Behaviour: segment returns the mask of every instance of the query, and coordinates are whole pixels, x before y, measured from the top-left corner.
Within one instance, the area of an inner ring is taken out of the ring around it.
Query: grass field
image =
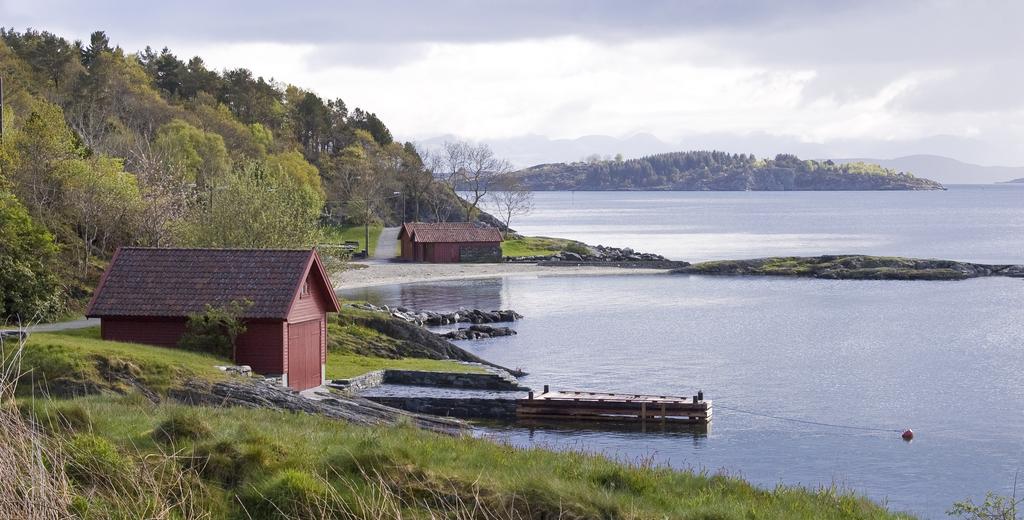
[[[524,238],[508,240],[502,242],[502,253],[504,257],[527,256],[550,256],[558,253],[562,251],[580,252],[582,250],[586,251],[586,246],[581,242],[565,239],[545,237],[522,237]]]
[[[331,226],[324,229],[324,242],[328,244],[341,244],[347,241],[355,241],[359,243],[358,251],[364,250],[365,234],[365,230],[364,226]],[[369,246],[368,250],[371,256],[374,254],[383,227],[378,224],[369,225]]]
[[[130,375],[160,393],[193,377],[227,377],[212,366],[224,362],[216,357],[157,347],[100,341],[95,328],[65,333],[32,334],[22,360],[23,382],[67,378],[95,383],[100,394],[70,399],[47,399],[22,387],[18,407],[0,407],[0,439],[20,439],[6,429],[18,424],[9,414],[24,417],[46,433],[47,459],[61,462],[44,466],[54,479],[69,482],[66,487],[52,487],[54,504],[69,509],[76,518],[392,518],[581,519],[598,518],[653,519],[672,518],[717,519],[779,518],[796,519],[878,519],[903,518],[870,501],[832,487],[812,490],[796,487],[757,488],[736,477],[657,467],[643,461],[623,462],[580,452],[516,448],[483,438],[439,435],[409,427],[362,427],[317,416],[237,407],[191,407],[164,398],[150,401],[132,387],[107,377],[112,372]],[[345,352],[343,345],[332,356],[343,365],[373,367]],[[364,331],[349,331],[349,341],[371,336]]]
[[[105,468],[106,473],[98,486],[95,475],[76,471],[71,479],[86,495],[91,508],[103,509],[105,497],[121,488],[103,485],[135,473],[133,468],[165,457],[172,450],[179,471],[186,475],[175,486],[146,490],[149,496],[181,495],[181,481],[185,481],[193,507],[212,512],[210,518],[610,518],[650,519],[673,518],[742,519],[748,518],[833,519],[899,518],[869,501],[831,488],[815,490],[779,486],[771,490],[758,489],[734,477],[673,470],[640,462],[629,464],[583,453],[514,448],[484,439],[443,436],[406,427],[371,428],[353,426],[315,416],[239,408],[191,408],[174,404],[155,404],[128,396],[95,396],[68,401],[53,401],[34,408],[44,416],[50,410],[78,418],[72,431],[60,435],[74,448],[68,467]],[[137,517],[147,500],[122,502],[117,506],[123,516]]]
[[[35,368],[23,377],[27,389],[32,381],[38,382],[59,380],[83,385],[90,384],[102,385],[106,383],[96,365],[99,360],[107,366],[122,366],[136,374],[144,384],[151,385],[158,390],[164,390],[176,382],[191,377],[215,378],[225,376],[213,366],[231,364],[228,360],[208,355],[164,348],[99,340],[99,327],[92,327],[55,333],[38,333],[31,336],[32,348],[26,351],[24,363]],[[346,379],[376,370],[385,369],[415,370],[468,373],[483,373],[483,368],[454,361],[417,358],[391,358],[357,354],[342,347],[335,347],[328,355],[326,373],[327,379]],[[332,324],[330,337],[333,345],[350,345],[374,340],[387,341],[387,337],[363,327],[352,326],[338,327]]]
[[[189,378],[217,379],[226,376],[214,366],[229,364],[228,360],[210,355],[179,350],[99,340],[99,327],[52,333],[35,333],[30,336],[29,347],[23,354],[19,390],[24,392],[54,384],[69,385],[82,388],[112,388],[124,391],[123,384],[110,376],[120,374],[134,378],[151,389],[161,392]]]

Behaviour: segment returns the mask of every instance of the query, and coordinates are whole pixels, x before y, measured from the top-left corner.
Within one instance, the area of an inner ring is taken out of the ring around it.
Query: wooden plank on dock
[[[643,423],[650,421],[696,424],[709,424],[712,414],[712,401],[702,399],[703,394],[699,393],[691,398],[659,395],[623,394],[583,391],[551,391],[545,386],[545,392],[531,399],[522,399],[517,401],[517,417],[528,419],[583,421],[636,422]]]

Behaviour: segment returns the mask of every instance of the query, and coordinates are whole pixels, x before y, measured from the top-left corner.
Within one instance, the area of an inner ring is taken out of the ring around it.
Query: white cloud
[[[50,0],[6,0],[0,7],[0,17],[21,27],[31,25],[84,39],[92,28],[102,28],[127,49],[168,46],[183,58],[198,54],[217,68],[248,67],[261,76],[286,81],[377,113],[399,138],[416,139],[447,133],[480,139],[540,134],[564,139],[593,134],[626,136],[645,131],[671,143],[697,136],[739,136],[751,143],[833,143],[859,154],[843,142],[939,143],[961,138],[986,143],[984,155],[1024,164],[1024,150],[1015,144],[1024,141],[1024,76],[1017,62],[1024,35],[1017,26],[1024,13],[1024,3],[1008,0],[958,2],[945,0],[844,2],[652,1],[639,4],[600,0],[537,0],[479,3],[457,1],[360,3],[317,0],[299,6],[278,2],[192,4],[192,0],[137,11],[113,0],[68,5]]]

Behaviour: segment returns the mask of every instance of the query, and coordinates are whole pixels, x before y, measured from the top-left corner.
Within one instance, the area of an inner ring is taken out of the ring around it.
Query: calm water
[[[951,282],[873,282],[651,275],[645,276],[518,278],[415,284],[351,292],[347,296],[437,310],[465,307],[514,308],[527,317],[515,325],[519,336],[463,343],[464,347],[494,362],[528,370],[527,385],[688,395],[701,388],[716,406],[710,432],[620,432],[561,429],[491,428],[484,433],[518,444],[587,449],[630,460],[648,456],[661,463],[736,474],[764,487],[782,483],[815,487],[837,484],[927,518],[941,518],[954,500],[982,497],[987,490],[1010,494],[1014,473],[1024,461],[1024,281],[998,278]],[[659,252],[675,258],[697,259],[845,251],[939,257],[995,262],[1024,262],[1024,188],[1002,187],[956,188],[940,193],[626,193],[539,193],[537,213],[518,228],[527,233],[556,235]],[[843,426],[889,429],[913,428],[918,436],[908,445],[894,432],[856,430],[781,420],[747,412]],[[635,234],[638,225],[656,231]],[[610,216],[596,209],[607,204]]]
[[[536,192],[534,213],[514,221],[512,227],[527,235],[546,235],[577,239],[591,244],[628,245],[685,261],[797,254],[858,253],[930,257],[981,262],[1024,262],[1024,185],[954,185],[947,191],[901,192]]]

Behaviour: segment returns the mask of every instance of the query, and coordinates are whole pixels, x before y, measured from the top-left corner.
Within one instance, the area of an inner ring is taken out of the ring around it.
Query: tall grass
[[[271,481],[267,489],[254,489],[244,513],[250,519],[265,518],[341,519],[352,520],[368,519],[391,520],[420,519],[479,520],[523,520],[536,517],[527,510],[524,514],[520,507],[524,504],[496,502],[475,484],[466,489],[454,483],[439,486],[423,477],[413,476],[408,481],[399,483],[380,473],[362,470],[357,477],[351,477],[335,472],[314,476],[294,471],[288,472]],[[563,515],[557,514],[542,518],[559,519]]]
[[[0,369],[0,518],[59,519],[71,516],[71,486],[67,476],[61,469],[65,461],[64,454],[53,446],[18,410],[14,397],[18,379],[21,373],[21,362],[26,337],[23,330],[15,341],[6,340],[0,335],[0,359],[7,360]]]
[[[79,518],[100,519],[126,519],[131,518],[191,520],[237,516],[237,510],[246,518],[363,519],[445,518],[449,519],[510,520],[524,518],[513,508],[485,504],[478,487],[471,488],[469,493],[452,483],[449,490],[419,476],[400,483],[363,468],[355,478],[337,472],[321,475],[289,469],[227,494],[204,481],[205,463],[198,464],[194,450],[174,448],[177,436],[167,435],[165,423],[152,436],[162,441],[162,450],[126,454],[103,437],[90,432],[89,415],[82,409],[48,403],[19,406],[15,399],[25,348],[24,334],[12,341],[0,339],[0,485],[0,518],[35,520]],[[180,429],[181,417],[173,423]]]
[[[137,463],[123,456],[103,438],[86,433],[76,434],[66,433],[76,426],[62,414],[55,417],[37,415],[34,407],[19,407],[15,399],[18,381],[23,374],[21,369],[26,340],[23,332],[15,341],[0,339],[0,359],[4,360],[0,372],[0,518],[35,520],[78,518],[138,518],[196,520],[209,518],[209,512],[204,509],[204,487],[196,474],[182,468],[172,455],[151,456]]]

